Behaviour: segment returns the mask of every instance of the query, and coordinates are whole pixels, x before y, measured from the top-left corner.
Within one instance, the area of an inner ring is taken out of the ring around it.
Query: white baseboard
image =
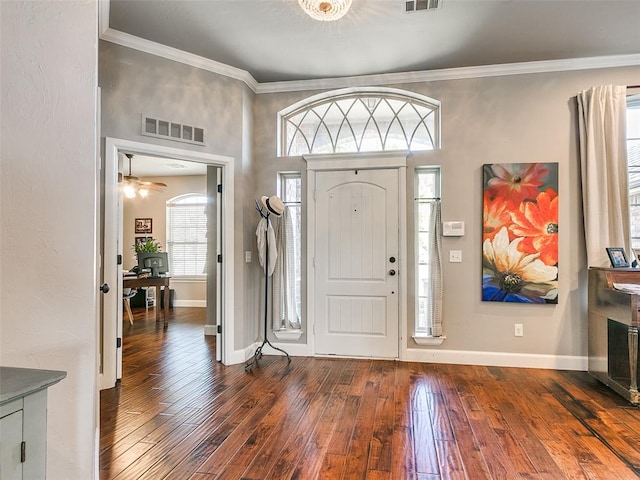
[[[584,371],[588,370],[588,358],[584,356],[573,356],[507,353],[497,352],[444,350],[418,349],[407,349],[403,360],[428,363],[443,363],[510,367]]]
[[[314,356],[309,350],[308,344],[280,343],[272,342],[273,346],[280,348],[285,351],[291,356]],[[271,348],[268,343],[264,345],[263,350],[264,354],[269,355],[284,355],[279,351]]]
[[[174,306],[177,307],[197,307],[206,308],[206,300],[175,300],[174,302]]]
[[[495,366],[500,367],[533,368],[561,370],[588,371],[588,358],[584,356],[574,356],[508,353],[496,352],[445,350],[406,349],[401,361],[409,361],[425,363],[446,363],[464,365]],[[314,357],[307,344],[273,343],[274,346],[281,348],[293,357]],[[250,359],[261,342],[256,342],[242,350],[236,350],[227,361],[227,365],[242,363]],[[264,355],[283,355],[282,352],[273,349],[266,343],[263,348]],[[334,355],[330,358],[339,358]]]

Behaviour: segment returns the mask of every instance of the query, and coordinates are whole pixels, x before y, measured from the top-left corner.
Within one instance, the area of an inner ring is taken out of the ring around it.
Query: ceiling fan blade
[[[166,187],[168,186],[164,183],[160,182],[142,181],[139,181],[139,184],[146,187]]]

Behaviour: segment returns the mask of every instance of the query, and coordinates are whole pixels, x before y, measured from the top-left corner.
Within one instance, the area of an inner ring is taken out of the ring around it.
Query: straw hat
[[[278,196],[274,195],[270,197],[264,196],[261,197],[261,202],[268,212],[273,214],[277,216],[281,216],[284,211],[285,207],[281,199]]]

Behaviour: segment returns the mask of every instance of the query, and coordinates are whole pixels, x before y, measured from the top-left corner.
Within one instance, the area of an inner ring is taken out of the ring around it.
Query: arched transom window
[[[439,148],[439,101],[409,92],[395,89],[379,88],[365,88],[335,91],[312,97],[296,104],[280,112],[280,135],[279,156],[295,156],[307,154],[370,152],[402,150],[417,151]]]

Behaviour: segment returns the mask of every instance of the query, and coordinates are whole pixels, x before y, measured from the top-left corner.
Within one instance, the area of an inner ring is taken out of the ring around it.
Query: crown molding
[[[109,12],[109,0],[99,0],[99,23],[100,39],[158,56],[238,80],[242,81],[256,94],[335,89],[340,88],[402,84],[528,74],[633,66],[640,65],[640,54],[592,57],[467,67],[434,70],[318,79],[260,83],[247,71],[112,29],[108,26]]]
[[[250,73],[244,70],[170,47],[122,32],[107,27],[100,35],[100,39],[106,41],[171,60],[234,79],[244,82],[252,91],[256,92],[259,84]]]
[[[420,71],[332,78],[308,80],[262,83],[258,83],[256,94],[316,90],[322,90],[349,87],[374,86],[451,80],[542,73],[633,66],[640,65],[640,54],[625,55],[542,61],[455,68],[425,71]]]

